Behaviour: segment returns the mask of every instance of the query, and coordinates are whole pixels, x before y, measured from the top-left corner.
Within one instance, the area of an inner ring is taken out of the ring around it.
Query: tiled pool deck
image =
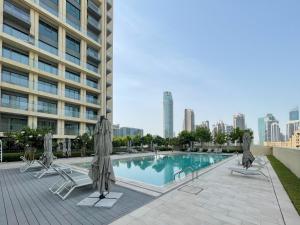
[[[12,163],[0,165],[0,224],[102,224],[117,224],[139,225],[143,224],[152,225],[174,225],[178,224],[213,225],[300,225],[300,219],[270,164],[263,171],[271,177],[271,182],[266,181],[263,177],[247,177],[239,175],[231,175],[227,167],[237,165],[234,158],[221,164],[212,170],[209,170],[198,178],[157,198],[119,186],[114,187],[115,191],[123,192],[124,196],[120,200],[112,209],[81,208],[75,205],[92,191],[88,188],[76,191],[65,202],[59,199],[48,191],[49,184],[53,182],[54,176],[49,177],[38,180],[34,178],[28,173],[22,174],[16,169],[21,163]],[[59,162],[70,163],[88,161],[92,158],[58,160]],[[113,156],[113,158],[125,157],[127,156]]]

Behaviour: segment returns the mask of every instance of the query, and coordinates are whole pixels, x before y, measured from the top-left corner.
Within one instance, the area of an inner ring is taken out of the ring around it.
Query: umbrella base
[[[78,203],[77,206],[99,207],[110,208],[120,199],[123,194],[124,193],[112,192],[108,193],[106,192],[101,195],[100,194],[99,192],[94,192],[89,196]]]

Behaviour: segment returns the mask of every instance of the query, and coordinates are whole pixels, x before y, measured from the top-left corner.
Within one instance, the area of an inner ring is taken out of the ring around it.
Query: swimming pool
[[[183,154],[160,155],[162,154],[140,157],[129,158],[121,159],[116,159],[112,161],[114,170],[116,176],[119,177],[152,185],[161,187],[166,185],[174,181],[174,173],[181,170],[183,171],[180,175],[181,179],[182,178],[193,171],[200,170],[225,159],[231,155],[213,154],[200,154],[187,153]],[[82,163],[76,165],[86,168],[90,168],[90,163]]]

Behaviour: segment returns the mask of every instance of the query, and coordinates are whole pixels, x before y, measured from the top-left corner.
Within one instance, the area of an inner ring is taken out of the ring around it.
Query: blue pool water
[[[230,156],[229,155],[213,154],[191,154],[184,154],[162,155],[129,158],[113,160],[113,166],[115,174],[118,177],[125,178],[136,181],[157,186],[163,186],[174,181],[174,174],[176,171],[183,170],[183,173],[179,176],[183,177],[191,172],[191,166],[194,172],[195,171],[202,169],[220,161]],[[78,166],[90,167],[86,164],[84,165],[82,164]]]

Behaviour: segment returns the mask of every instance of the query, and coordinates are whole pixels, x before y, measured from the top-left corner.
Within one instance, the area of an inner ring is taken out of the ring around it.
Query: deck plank
[[[5,206],[4,201],[4,196],[3,189],[5,188],[1,187],[5,185],[4,179],[3,181],[2,176],[2,172],[0,169],[0,192],[1,190],[0,197],[0,216],[1,220],[0,221],[0,225],[7,225],[8,223],[7,219]]]
[[[11,183],[11,175],[10,171],[6,170],[4,174],[4,181],[6,181],[7,185],[8,192],[17,218],[18,223],[22,225],[27,225],[29,224],[25,215],[22,207],[21,207],[19,199],[18,200],[17,195],[18,191],[15,190],[15,185],[12,181]]]
[[[92,224],[103,225],[109,224],[124,215],[152,201],[155,198],[129,189],[113,185],[113,191],[124,193],[122,197],[112,209],[86,207],[80,207],[75,205],[80,201],[89,195],[94,191],[91,187],[81,188],[75,191],[64,201],[49,191],[49,187],[58,179],[58,176],[47,176],[41,179],[33,178],[33,172],[20,173],[18,169],[0,169],[0,206],[1,214],[0,225],[53,225],[66,225],[70,224],[75,225],[88,225]]]

